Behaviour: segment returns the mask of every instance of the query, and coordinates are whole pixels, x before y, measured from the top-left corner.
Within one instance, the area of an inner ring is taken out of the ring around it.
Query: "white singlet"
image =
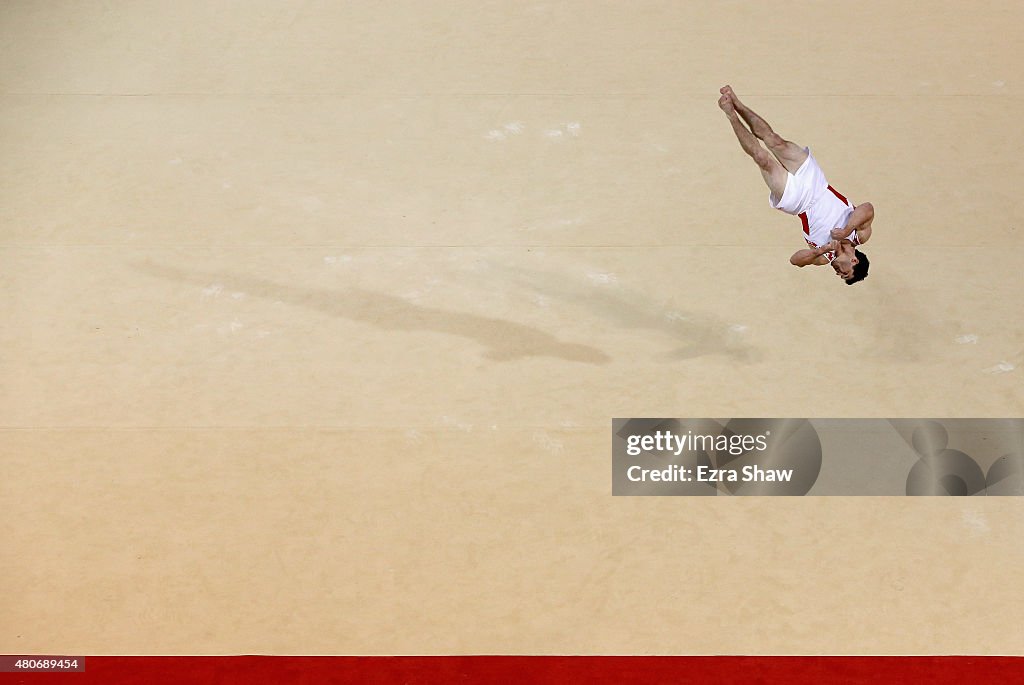
[[[769,201],[771,206],[788,214],[799,216],[802,223],[805,241],[811,248],[817,248],[828,243],[831,239],[831,231],[836,228],[845,228],[854,208],[850,201],[830,186],[822,170],[811,154],[809,148],[804,148],[808,155],[796,173],[788,173],[785,189],[782,198],[777,198],[770,192]],[[836,255],[832,252],[828,252],[823,255],[831,262]],[[857,241],[855,232],[849,239],[856,245]]]

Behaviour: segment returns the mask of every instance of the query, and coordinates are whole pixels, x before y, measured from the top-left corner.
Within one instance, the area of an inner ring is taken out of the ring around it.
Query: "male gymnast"
[[[790,263],[799,267],[811,265],[829,265],[849,286],[864,279],[868,275],[869,260],[857,247],[870,240],[874,215],[873,206],[868,201],[855,206],[831,186],[810,151],[784,139],[772,130],[767,122],[740,101],[729,85],[720,88],[719,105],[728,118],[743,150],[756,162],[770,190],[769,200],[771,207],[800,217],[807,249],[799,250],[791,256]],[[765,141],[767,152],[757,140]]]

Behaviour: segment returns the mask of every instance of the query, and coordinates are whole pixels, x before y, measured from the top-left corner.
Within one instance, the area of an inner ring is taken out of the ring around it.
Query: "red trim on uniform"
[[[830,185],[828,185],[828,190],[830,191],[839,199],[845,204],[849,205],[850,204],[846,197],[841,194],[837,191]]]
[[[808,213],[804,212],[799,214],[799,217],[801,220],[803,228],[803,232],[809,236],[809,226],[807,214]]]
[[[715,657],[452,656],[432,657],[311,657],[307,656],[145,657],[89,656],[83,673],[23,673],[9,678],[13,682],[44,685],[53,682],[77,685],[153,685],[262,684],[319,685],[358,683],[369,685],[390,685],[394,683],[501,685],[513,682],[559,685],[569,682],[584,682],[600,685],[728,685],[738,682],[796,685],[832,683],[847,685],[870,685],[875,683],[957,685],[967,682],[1021,682],[1024,677],[1024,659],[1017,657],[935,656],[891,657],[764,657],[719,656]]]

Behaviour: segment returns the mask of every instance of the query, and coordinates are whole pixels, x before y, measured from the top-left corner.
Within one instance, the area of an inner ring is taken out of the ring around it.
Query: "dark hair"
[[[866,255],[859,250],[855,250],[855,255],[859,261],[853,268],[853,276],[845,281],[847,285],[852,285],[867,278],[870,263]]]

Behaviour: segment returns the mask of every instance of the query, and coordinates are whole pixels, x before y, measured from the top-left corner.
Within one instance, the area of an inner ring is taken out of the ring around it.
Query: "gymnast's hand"
[[[853,227],[841,228],[837,227],[831,231],[831,238],[834,240],[842,240],[847,239],[854,229]]]

